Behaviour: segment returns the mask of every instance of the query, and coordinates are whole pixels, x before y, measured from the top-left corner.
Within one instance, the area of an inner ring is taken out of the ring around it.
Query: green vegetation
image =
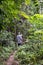
[[[17,49],[17,52],[15,56],[14,57],[15,59],[19,61],[20,65],[43,65],[43,14],[39,14],[39,10],[40,4],[38,0],[0,0],[0,65],[6,65],[4,63],[9,57],[12,52],[16,50],[14,49]],[[25,42],[22,46],[18,47],[18,50],[17,47],[15,44],[16,42],[16,36],[19,31],[23,34],[24,39],[27,40],[28,38],[28,42]]]
[[[43,43],[39,44],[41,43],[37,44],[39,43],[34,44],[36,43],[32,44],[29,42],[29,43],[19,47],[15,57],[15,59],[19,61],[20,65],[42,65],[43,63]]]
[[[14,44],[13,45],[12,47],[11,46],[5,47],[4,46],[0,46],[0,65],[5,65],[5,61],[8,59],[11,53],[13,53],[14,47],[15,47]],[[13,46],[14,46],[14,47]]]
[[[11,32],[5,31],[6,30],[0,32],[0,64],[4,65],[3,64],[5,65],[3,62],[7,60],[12,52],[15,50],[15,44],[14,40],[13,42],[14,38]]]
[[[21,64],[19,65],[43,65],[43,25],[42,27],[43,23],[43,15],[37,14],[36,14],[33,16],[28,18],[30,21],[31,25],[30,29],[27,29],[27,32],[26,37],[28,40],[29,41],[22,46],[18,47],[18,50],[14,58],[17,60],[19,60],[17,61]]]

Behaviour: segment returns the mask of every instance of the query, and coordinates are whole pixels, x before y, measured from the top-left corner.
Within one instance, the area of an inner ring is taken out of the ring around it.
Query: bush
[[[29,20],[32,25],[32,27],[26,31],[29,32],[26,34],[28,34],[27,38],[29,39],[29,42],[34,43],[43,43],[43,15],[37,14],[34,15],[29,18]]]
[[[9,44],[11,45],[4,47],[6,46],[0,46],[0,64],[5,65],[5,63],[4,62],[8,59],[11,54],[15,49],[15,44]]]
[[[4,45],[4,46],[8,45],[15,42],[13,41],[14,39],[14,38],[11,32],[5,31],[6,30],[0,32],[0,44]],[[11,41],[12,41],[12,42],[11,43]]]
[[[43,59],[43,43],[41,44],[28,44],[30,45],[27,44],[19,47],[17,52],[15,56],[15,60],[16,58],[20,63],[20,65],[39,65],[37,64],[41,65],[41,63]]]

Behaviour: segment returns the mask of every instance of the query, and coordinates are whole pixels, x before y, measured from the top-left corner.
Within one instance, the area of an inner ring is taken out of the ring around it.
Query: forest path
[[[9,58],[6,62],[6,65],[19,65],[18,61],[14,60],[14,56],[17,51],[15,51],[12,55],[11,54]]]

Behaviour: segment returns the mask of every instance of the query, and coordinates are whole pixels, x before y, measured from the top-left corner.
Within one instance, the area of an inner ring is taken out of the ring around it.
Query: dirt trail
[[[9,58],[6,62],[6,65],[19,65],[18,61],[14,60],[14,56],[16,52],[16,50]]]

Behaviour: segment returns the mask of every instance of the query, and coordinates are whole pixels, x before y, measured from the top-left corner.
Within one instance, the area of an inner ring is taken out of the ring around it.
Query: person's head
[[[18,32],[18,36],[19,35],[22,33]]]

